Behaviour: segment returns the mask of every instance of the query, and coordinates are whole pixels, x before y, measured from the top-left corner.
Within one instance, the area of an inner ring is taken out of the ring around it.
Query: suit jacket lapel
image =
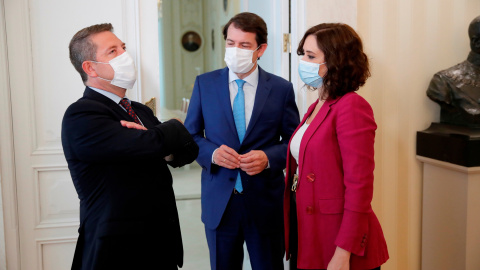
[[[306,130],[304,135],[301,141],[299,157],[299,164],[303,164],[303,161],[307,144],[312,137],[315,132],[320,126],[323,122],[327,116],[330,110],[332,105],[337,102],[341,97],[333,100],[328,100],[324,103],[319,111],[315,117]],[[318,103],[318,99],[309,109],[305,115],[302,121],[302,126],[307,119],[311,114],[315,108]],[[300,173],[301,168],[299,168]]]
[[[230,98],[229,84],[228,79],[228,68],[224,68],[224,69],[220,71],[220,76],[216,78],[211,83],[213,89],[217,89],[217,96],[219,99],[217,104],[223,108],[224,115],[227,119],[226,120],[231,131],[235,135],[238,141],[238,134],[236,130]],[[211,106],[216,106],[216,104],[212,103]]]
[[[84,94],[84,98],[95,100],[102,103],[110,108],[118,114],[121,115],[121,119],[125,119],[133,122],[134,120],[126,111],[121,108],[119,104],[117,104],[110,99],[99,93],[93,90],[88,87],[86,87]]]
[[[258,66],[259,72],[259,79],[255,96],[254,105],[250,121],[245,134],[244,141],[252,131],[261,113],[265,103],[270,93],[272,85],[267,81],[270,79],[268,73],[259,67]]]
[[[318,102],[318,100],[312,104],[308,109],[303,118],[295,130],[292,134],[290,140],[288,144],[288,153],[287,166],[286,166],[288,174],[289,177],[295,173],[296,166],[298,166],[298,165],[292,155],[290,150],[291,146],[292,139],[298,131],[304,124],[310,114],[311,114],[315,107]],[[291,184],[291,181],[288,183],[286,184]]]

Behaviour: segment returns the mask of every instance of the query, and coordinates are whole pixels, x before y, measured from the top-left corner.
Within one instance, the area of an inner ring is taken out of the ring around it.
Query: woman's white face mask
[[[225,56],[224,60],[229,69],[233,71],[234,73],[238,73],[243,74],[248,72],[252,69],[256,62],[252,62],[253,54],[260,46],[253,50],[242,49],[235,47],[230,47],[226,48]]]

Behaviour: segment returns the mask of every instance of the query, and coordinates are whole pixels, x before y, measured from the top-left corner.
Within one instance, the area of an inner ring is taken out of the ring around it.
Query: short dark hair
[[[113,32],[113,27],[111,23],[107,23],[89,26],[79,31],[74,35],[69,44],[69,54],[71,63],[80,74],[83,82],[85,83],[88,78],[82,67],[83,62],[89,60],[96,60],[96,53],[97,47],[91,40],[91,36],[95,34],[107,31]]]
[[[223,36],[226,41],[228,29],[231,24],[236,28],[240,29],[244,32],[255,33],[256,37],[257,46],[262,44],[267,43],[267,38],[268,34],[267,30],[267,26],[264,20],[259,16],[253,13],[248,12],[244,12],[236,15],[230,19],[228,23],[224,26],[223,31]]]
[[[356,32],[348,25],[339,23],[324,23],[312,27],[305,33],[298,47],[297,55],[305,55],[303,48],[306,38],[311,35],[315,36],[318,48],[324,53],[326,65],[328,70],[323,79],[324,82],[322,99],[334,99],[349,92],[356,91],[366,83],[367,78],[371,76],[369,69],[369,62],[367,57],[363,50],[362,41]]]

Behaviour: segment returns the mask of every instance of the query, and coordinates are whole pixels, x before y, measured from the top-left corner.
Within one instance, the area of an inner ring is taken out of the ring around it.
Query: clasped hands
[[[244,171],[249,175],[255,175],[263,171],[267,167],[268,163],[268,158],[264,151],[258,150],[253,150],[247,153],[242,155],[238,154],[235,150],[225,145],[221,145],[215,152],[213,158],[214,163],[220,166],[230,169],[234,169],[239,168]]]

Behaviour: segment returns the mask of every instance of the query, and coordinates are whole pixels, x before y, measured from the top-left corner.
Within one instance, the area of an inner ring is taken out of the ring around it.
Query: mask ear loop
[[[109,64],[111,63],[99,62],[92,60],[87,60],[87,61],[99,64]],[[114,79],[110,80],[106,79],[99,76],[98,75],[97,73],[97,78],[101,79],[108,82],[110,82]]]
[[[263,44],[266,44],[264,43],[262,44],[260,44],[253,52],[257,51]],[[261,57],[257,57],[257,61],[256,59],[255,64],[260,58]]]
[[[87,60],[87,61],[100,64],[110,64],[108,63],[103,62],[99,62],[92,60]]]

